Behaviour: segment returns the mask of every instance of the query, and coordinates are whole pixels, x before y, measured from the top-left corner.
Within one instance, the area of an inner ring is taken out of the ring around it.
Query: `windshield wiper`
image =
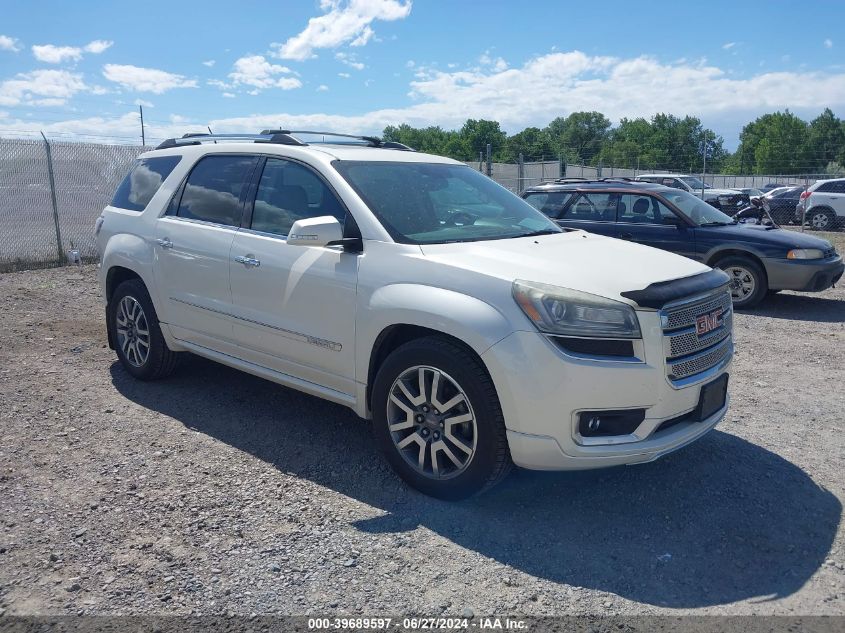
[[[537,236],[554,234],[563,233],[563,230],[545,229],[535,231],[519,235],[518,237],[532,237]]]
[[[736,222],[713,221],[699,224],[698,227],[725,226],[736,224]]]

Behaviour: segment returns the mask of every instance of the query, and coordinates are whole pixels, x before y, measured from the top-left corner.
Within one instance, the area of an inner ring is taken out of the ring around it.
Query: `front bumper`
[[[495,383],[504,415],[512,458],[519,467],[544,470],[575,470],[648,462],[694,441],[714,427],[726,415],[728,400],[722,409],[701,422],[683,422],[662,430],[657,429],[662,423],[693,411],[698,405],[701,387],[730,369],[730,357],[715,375],[711,373],[680,388],[669,381],[666,371],[662,332],[658,313],[637,312],[644,338],[638,353],[641,363],[577,358],[564,353],[546,337],[536,332],[515,332],[489,349],[482,356]],[[605,444],[586,444],[578,433],[578,415],[583,411],[625,409],[645,408],[645,419],[637,429],[636,437],[626,436]]]
[[[811,260],[795,260],[768,258],[763,260],[767,275],[769,288],[775,290],[790,290],[810,292],[816,292],[824,290],[837,283],[842,276],[845,268],[841,255],[823,259]]]

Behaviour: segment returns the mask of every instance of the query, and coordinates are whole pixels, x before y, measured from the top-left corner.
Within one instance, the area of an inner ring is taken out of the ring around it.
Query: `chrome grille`
[[[661,322],[664,334],[664,346],[668,379],[676,384],[694,381],[697,376],[719,365],[733,353],[732,332],[732,303],[729,291],[723,287],[719,291],[700,298],[669,304],[660,311]],[[696,319],[721,309],[720,325],[711,331],[699,336],[696,327]]]

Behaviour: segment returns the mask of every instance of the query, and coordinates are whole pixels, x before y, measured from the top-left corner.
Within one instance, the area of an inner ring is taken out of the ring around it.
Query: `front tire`
[[[482,492],[502,480],[512,467],[503,416],[494,384],[477,355],[462,346],[440,337],[426,337],[408,342],[392,352],[380,367],[374,382],[372,397],[375,441],[395,471],[410,485],[428,495],[447,500],[460,500]]]
[[[721,269],[729,275],[731,292],[734,309],[745,309],[754,307],[766,296],[768,288],[765,274],[761,266],[749,258],[740,256],[730,256],[716,262],[715,267]]]
[[[120,284],[109,301],[109,317],[108,321],[110,340],[114,342],[118,358],[125,370],[134,377],[141,380],[154,380],[166,377],[172,373],[177,363],[178,354],[168,348],[161,331],[156,313],[146,287],[139,279],[131,279]]]

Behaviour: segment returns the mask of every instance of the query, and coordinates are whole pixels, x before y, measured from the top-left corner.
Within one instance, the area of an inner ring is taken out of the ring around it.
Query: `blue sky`
[[[509,133],[578,110],[600,110],[614,120],[663,112],[695,115],[725,137],[727,145],[734,148],[742,124],[765,112],[786,108],[811,119],[826,106],[845,117],[845,3],[804,1],[678,3],[674,1],[596,3],[549,1],[344,0],[111,2],[86,0],[67,2],[2,0],[0,28],[0,134],[42,129],[58,138],[72,134],[132,140],[139,135],[137,104],[144,104],[148,136],[154,140],[211,125],[215,131],[253,131],[270,125],[378,133],[388,124],[439,125],[452,129],[468,118],[497,118]]]

